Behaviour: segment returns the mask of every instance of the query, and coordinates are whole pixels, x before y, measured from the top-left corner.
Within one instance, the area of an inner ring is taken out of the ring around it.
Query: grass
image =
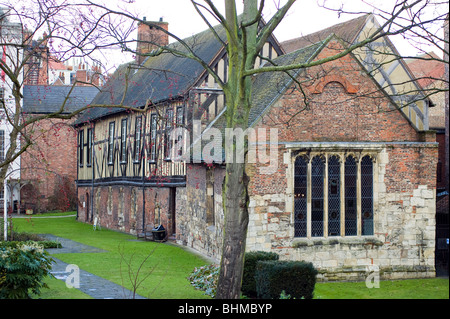
[[[143,260],[150,254],[149,261],[145,263],[140,277],[152,273],[140,286],[136,293],[146,297],[168,299],[211,299],[201,291],[196,290],[191,286],[186,278],[192,271],[196,267],[208,264],[209,262],[175,245],[140,241],[136,241],[134,236],[110,230],[93,231],[92,226],[75,220],[75,217],[53,218],[36,218],[15,218],[13,222],[16,231],[38,233],[49,233],[106,250],[106,253],[88,253],[54,254],[55,257],[67,263],[76,264],[82,269],[126,287],[132,289],[128,276],[129,272],[126,268],[125,263],[131,261],[132,268],[135,272]],[[449,299],[449,278],[432,278],[426,279],[380,281],[380,288],[367,288],[364,282],[340,282],[316,283],[314,295],[316,299]],[[82,299],[91,297],[75,289],[68,289],[63,281],[49,278],[47,282],[51,289],[43,289],[40,298],[45,299]]]
[[[338,282],[316,283],[314,294],[315,298],[320,299],[449,299],[449,278],[431,278],[427,279],[411,279],[387,281],[380,281],[380,288],[366,288],[365,282]]]
[[[138,279],[142,279],[149,275],[139,286],[136,292],[145,297],[167,299],[193,298],[197,299],[210,298],[191,286],[187,278],[194,268],[209,263],[205,260],[175,245],[141,241],[137,241],[135,236],[105,229],[94,231],[91,225],[76,221],[75,217],[53,218],[32,218],[17,218],[13,220],[15,230],[19,232],[46,233],[70,239],[84,244],[97,247],[107,251],[102,253],[74,253],[54,254],[53,256],[67,263],[77,265],[82,269],[132,290],[133,288],[129,274],[136,271],[146,258],[150,256],[143,266]],[[44,289],[40,299],[55,298],[61,299],[72,298],[68,290],[72,291],[76,289],[70,289],[53,280],[49,281],[50,290],[61,291],[61,296],[49,294],[48,290]],[[80,298],[79,292],[74,292],[73,298]],[[131,265],[130,272],[127,267],[127,262]]]

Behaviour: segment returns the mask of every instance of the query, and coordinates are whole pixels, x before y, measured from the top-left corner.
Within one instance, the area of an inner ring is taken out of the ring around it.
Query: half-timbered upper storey
[[[185,163],[172,160],[178,154],[173,154],[172,147],[177,140],[170,139],[170,133],[175,127],[190,129],[194,120],[204,128],[223,110],[225,103],[223,92],[215,81],[197,61],[166,52],[156,56],[146,58],[141,65],[131,62],[120,66],[102,90],[94,99],[91,104],[97,106],[85,112],[74,124],[79,128],[78,143],[78,184],[95,182],[105,184],[121,181],[126,184],[143,185],[167,185],[176,186],[185,184]],[[217,26],[214,33],[208,29],[182,41],[192,49],[196,56],[207,63],[223,81],[227,82],[227,53],[223,43],[217,39],[217,35],[225,42],[226,34],[224,28]],[[260,55],[270,58],[275,58],[284,53],[275,39],[270,36]],[[168,45],[171,49],[186,50],[181,43],[176,42]],[[143,109],[150,106],[144,113],[129,108]],[[263,59],[257,59],[256,64],[263,64]]]

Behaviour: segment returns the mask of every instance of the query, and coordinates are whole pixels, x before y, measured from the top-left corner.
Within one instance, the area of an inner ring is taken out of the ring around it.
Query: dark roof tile
[[[67,97],[67,99],[63,113],[66,114],[71,113],[89,104],[98,92],[98,89],[92,86],[75,86],[70,94],[71,86],[61,86],[39,85],[25,85],[23,89],[23,107],[22,109],[24,113],[35,114],[37,113],[42,114],[51,113],[59,111]]]

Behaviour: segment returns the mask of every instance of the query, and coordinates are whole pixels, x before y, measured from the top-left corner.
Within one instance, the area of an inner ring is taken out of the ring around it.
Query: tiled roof
[[[405,60],[408,66],[418,80],[417,80],[421,86],[421,87],[426,88],[435,82],[439,79],[443,79],[445,70],[445,63],[441,62],[438,56],[434,52],[430,52],[421,56],[422,59],[409,59]]]
[[[51,113],[59,111],[65,100],[67,98],[64,107],[63,113],[67,114],[75,111],[89,104],[98,92],[97,88],[90,86],[75,86],[69,97],[67,97],[73,86],[61,86],[39,85],[25,85],[23,89],[23,113],[34,114]]]

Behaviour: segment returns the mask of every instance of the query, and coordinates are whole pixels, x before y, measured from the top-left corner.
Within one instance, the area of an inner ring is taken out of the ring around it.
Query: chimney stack
[[[146,24],[146,17],[142,17],[144,22],[140,22],[138,25],[137,49],[136,62],[140,65],[144,61],[146,57],[142,55],[148,53],[161,46],[165,46],[169,44],[168,34],[158,28],[168,31],[168,23],[163,21],[162,16],[158,22],[149,22],[153,24],[152,27]],[[153,26],[154,25],[158,27]]]

